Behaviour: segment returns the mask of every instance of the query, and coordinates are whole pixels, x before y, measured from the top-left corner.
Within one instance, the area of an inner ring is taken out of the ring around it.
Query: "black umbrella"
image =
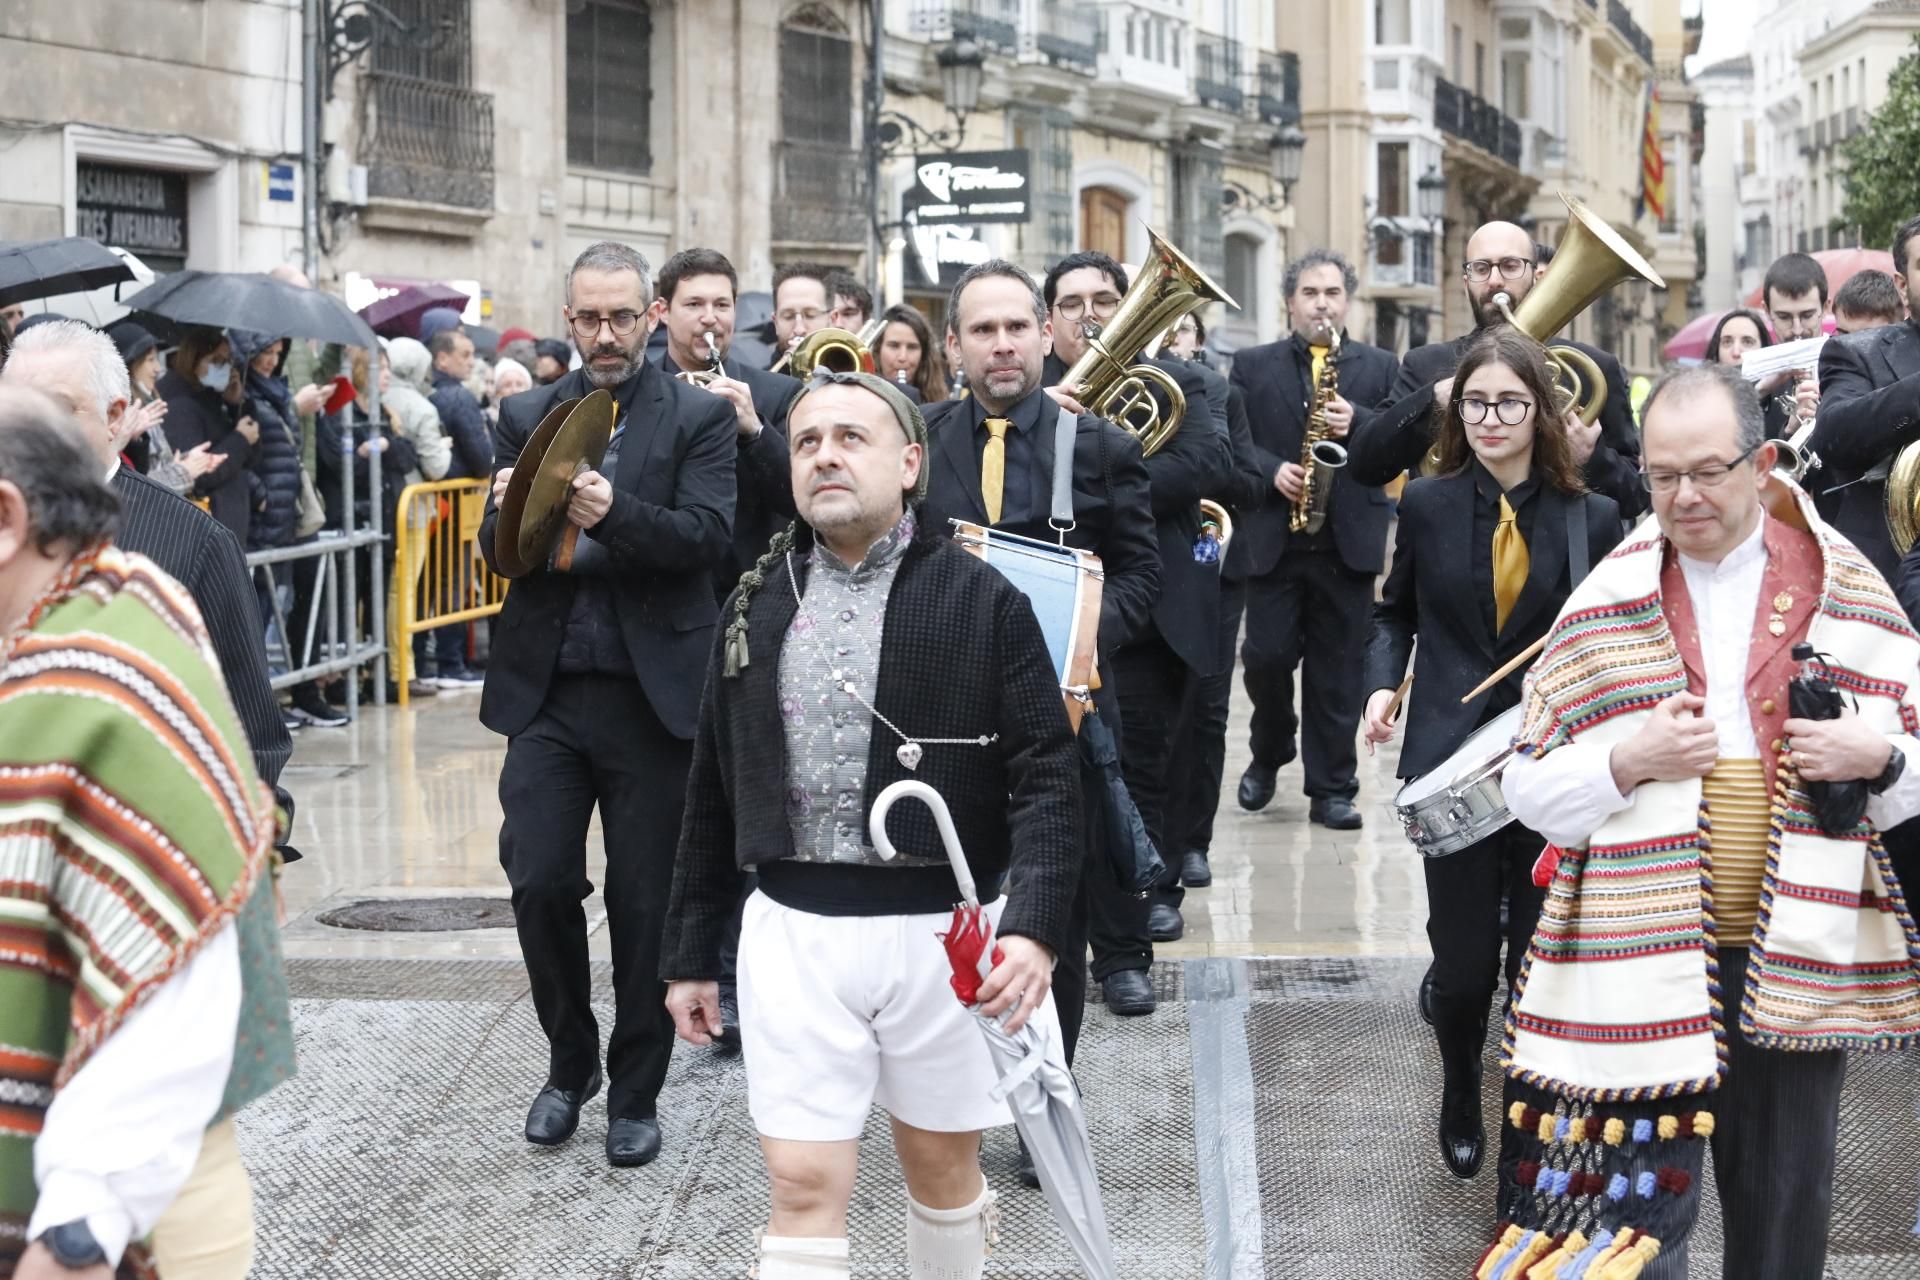
[[[187,271],[170,274],[126,300],[126,305],[141,317],[154,317],[176,325],[199,325],[250,330],[271,335],[310,339],[372,350],[378,346],[373,330],[339,298],[324,291],[293,286],[263,274]]]
[[[82,237],[70,237],[58,239],[0,244],[0,307],[21,301],[84,291],[136,278],[135,274],[123,259],[95,240]]]

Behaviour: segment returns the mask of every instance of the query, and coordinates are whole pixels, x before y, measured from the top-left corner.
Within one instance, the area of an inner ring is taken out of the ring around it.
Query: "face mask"
[[[231,366],[227,364],[212,364],[201,376],[201,381],[204,386],[217,392],[222,392],[228,387],[231,375]]]

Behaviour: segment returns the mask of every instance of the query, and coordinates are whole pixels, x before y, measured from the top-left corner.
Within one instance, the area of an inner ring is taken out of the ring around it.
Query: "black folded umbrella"
[[[177,327],[194,325],[250,330],[278,337],[303,338],[372,350],[378,346],[374,330],[341,299],[321,290],[296,287],[263,274],[188,271],[167,275],[125,301],[143,324],[149,316]]]
[[[1837,719],[1844,708],[1844,697],[1831,680],[1824,655],[1817,655],[1810,644],[1802,641],[1793,648],[1792,655],[1799,664],[1799,673],[1789,682],[1789,704],[1792,717],[1813,720]],[[1802,781],[1797,786],[1807,795],[1820,828],[1829,835],[1842,835],[1852,832],[1864,817],[1870,795],[1865,781]]]
[[[0,244],[0,305],[82,291],[137,278],[126,262],[99,242],[83,237],[67,237],[58,239]]]

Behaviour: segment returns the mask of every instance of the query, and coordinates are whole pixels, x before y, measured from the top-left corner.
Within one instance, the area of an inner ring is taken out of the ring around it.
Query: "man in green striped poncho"
[[[194,1170],[215,1118],[229,1108],[237,1035],[260,995],[243,977],[243,941],[228,924],[249,902],[269,860],[275,825],[270,795],[255,774],[198,613],[185,591],[144,560],[109,547],[119,506],[70,419],[40,394],[0,388],[0,1274],[26,1279],[152,1275],[152,1254],[142,1243]]]

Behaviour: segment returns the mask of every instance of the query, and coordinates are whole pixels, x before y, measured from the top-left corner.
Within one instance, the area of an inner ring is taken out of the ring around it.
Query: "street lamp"
[[[1230,179],[1224,182],[1221,199],[1223,213],[1243,206],[1278,213],[1289,206],[1291,188],[1301,177],[1303,152],[1308,140],[1307,135],[1296,126],[1289,124],[1276,133],[1270,141],[1269,189],[1267,196],[1261,197],[1239,182]],[[1273,187],[1277,183],[1281,194],[1274,194]]]
[[[880,111],[874,118],[873,149],[880,160],[891,159],[903,149],[903,143],[918,151],[956,150],[964,139],[966,117],[978,108],[984,79],[985,53],[979,43],[964,35],[936,51],[944,104],[956,121],[952,129],[929,130],[911,117],[896,111]]]
[[[1430,225],[1438,224],[1444,219],[1448,181],[1439,171],[1438,166],[1432,166],[1417,182],[1419,216]]]
[[[1301,177],[1304,149],[1308,140],[1306,134],[1294,124],[1287,124],[1271,140],[1271,177],[1282,186],[1283,204],[1290,203],[1291,188]]]

